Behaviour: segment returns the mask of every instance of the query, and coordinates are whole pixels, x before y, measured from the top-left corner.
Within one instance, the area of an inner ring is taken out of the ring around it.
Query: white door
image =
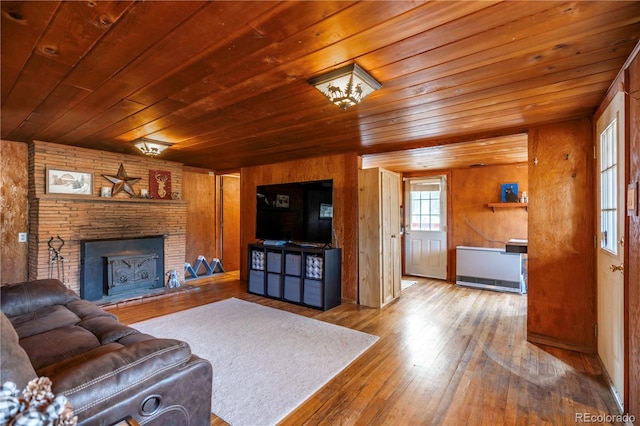
[[[625,169],[624,153],[625,141],[624,95],[621,91],[613,100],[598,120],[596,137],[598,173],[598,219],[599,245],[597,251],[597,311],[598,333],[597,337],[598,353],[611,380],[618,404],[623,408],[624,394],[624,353],[625,349],[624,334],[624,272],[623,268],[624,250],[624,177]]]
[[[446,176],[441,176],[426,178],[412,178],[407,180],[405,188],[406,211],[405,218],[405,274],[410,275],[446,279],[447,267],[446,196]]]

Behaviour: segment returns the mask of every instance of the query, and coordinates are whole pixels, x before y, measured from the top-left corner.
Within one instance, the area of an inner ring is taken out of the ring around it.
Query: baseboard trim
[[[558,339],[551,337],[535,333],[527,332],[527,341],[534,344],[538,344],[550,346],[577,352],[595,355],[596,353],[594,348],[586,346],[577,345],[562,341]]]

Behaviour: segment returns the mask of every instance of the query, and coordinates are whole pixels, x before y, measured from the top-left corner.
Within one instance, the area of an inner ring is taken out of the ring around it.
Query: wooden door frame
[[[622,204],[625,209],[623,213],[623,222],[620,230],[625,242],[622,262],[626,269],[623,276],[623,342],[624,346],[623,355],[623,396],[622,403],[626,412],[628,411],[630,402],[630,318],[629,279],[628,268],[630,257],[630,251],[628,245],[630,241],[630,220],[626,212],[625,203],[623,199]],[[599,134],[597,130],[597,123],[621,89],[624,93],[623,103],[624,123],[623,133],[625,154],[623,163],[624,171],[623,193],[627,194],[626,189],[630,181],[630,160],[631,156],[630,123],[630,104],[629,93],[630,77],[627,65],[612,84],[612,88],[616,87],[620,90],[610,90],[606,99],[599,107],[593,118],[592,124],[595,144],[599,144]],[[600,184],[596,181],[600,178],[598,161],[594,161],[594,176],[596,188]],[[597,354],[609,387],[613,387],[612,380],[609,376],[599,355]],[[596,251],[594,261],[594,275],[596,279],[596,293],[598,288],[597,277],[598,260]],[[599,218],[599,200],[600,192],[596,192],[596,218]],[[599,220],[595,220],[595,232],[596,238],[600,229]],[[594,145],[594,156],[598,148]],[[595,250],[600,250],[599,245],[596,245]],[[596,354],[598,343],[596,340]]]

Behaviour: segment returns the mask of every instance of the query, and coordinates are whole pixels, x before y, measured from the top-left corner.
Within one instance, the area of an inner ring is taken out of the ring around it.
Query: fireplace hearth
[[[113,302],[139,296],[144,296],[164,287],[164,236],[148,236],[139,238],[96,240],[87,240],[81,241],[81,269],[80,296],[84,299],[101,303]]]

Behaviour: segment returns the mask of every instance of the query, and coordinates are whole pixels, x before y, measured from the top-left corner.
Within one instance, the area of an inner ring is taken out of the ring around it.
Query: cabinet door
[[[359,217],[358,224],[358,233],[359,243],[358,247],[359,265],[359,304],[376,308],[380,308],[383,302],[382,297],[383,292],[382,287],[382,233],[380,204],[381,186],[379,169],[359,169],[358,183],[359,187],[358,202]]]
[[[399,240],[400,224],[400,175],[383,169],[365,169],[359,171],[359,291],[360,303],[364,305],[379,308],[390,302],[400,294],[401,278],[401,265]]]
[[[400,230],[400,178],[398,174],[384,170],[381,173],[381,189],[382,231],[382,242],[383,248],[382,257],[382,303],[385,304],[399,296],[401,288]]]

